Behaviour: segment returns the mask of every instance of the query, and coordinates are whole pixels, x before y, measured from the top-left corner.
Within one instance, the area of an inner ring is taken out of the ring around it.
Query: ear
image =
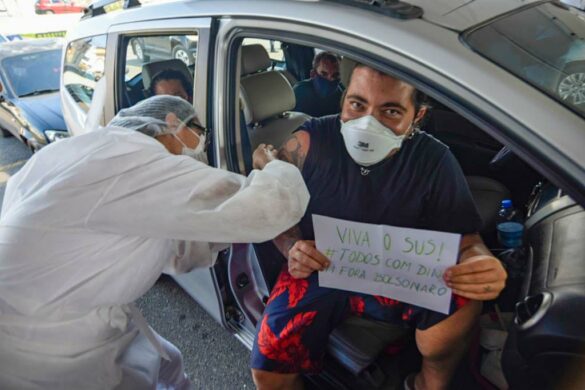
[[[417,125],[421,123],[424,117],[427,113],[427,108],[426,106],[422,106],[417,113],[414,119],[414,124]]]
[[[179,124],[180,126],[180,121],[176,114],[172,112],[170,112],[166,115],[165,120],[168,128],[178,130]]]

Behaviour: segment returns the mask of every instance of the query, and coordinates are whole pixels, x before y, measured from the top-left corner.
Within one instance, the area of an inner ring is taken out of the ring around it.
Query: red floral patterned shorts
[[[400,302],[389,298],[320,287],[318,285],[318,276],[316,272],[306,279],[295,279],[284,269],[277,280],[266,306],[263,317],[259,323],[251,357],[251,368],[281,373],[314,373],[320,371],[329,335],[338,324],[350,314],[420,329],[426,329],[445,319],[447,315]],[[466,299],[454,295],[451,304],[451,313],[467,303]]]

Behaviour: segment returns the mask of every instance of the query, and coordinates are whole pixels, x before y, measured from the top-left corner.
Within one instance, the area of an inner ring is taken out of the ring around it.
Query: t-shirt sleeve
[[[463,234],[476,233],[482,228],[482,221],[462,170],[457,161],[451,152],[447,150],[437,165],[435,172],[431,180],[431,185],[428,202],[426,202],[427,216],[431,229],[441,231]]]

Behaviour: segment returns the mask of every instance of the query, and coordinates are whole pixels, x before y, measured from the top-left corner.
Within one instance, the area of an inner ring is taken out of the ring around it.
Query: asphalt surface
[[[253,389],[254,387],[248,366],[249,352],[238,340],[218,324],[189,296],[170,278],[163,276],[148,293],[136,302],[151,326],[161,335],[173,343],[182,351],[185,363],[185,369],[196,389]],[[7,181],[10,175],[14,175],[26,162],[31,154],[25,146],[14,138],[3,138],[0,134],[0,203],[3,198]]]

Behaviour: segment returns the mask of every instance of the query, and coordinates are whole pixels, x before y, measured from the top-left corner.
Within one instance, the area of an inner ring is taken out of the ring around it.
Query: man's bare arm
[[[470,299],[483,301],[495,299],[505,287],[507,274],[500,261],[492,255],[488,248],[485,246],[479,234],[467,234],[462,237],[460,245],[460,260],[458,264],[449,268],[445,273],[445,280],[448,286],[452,288],[454,293]]]
[[[296,166],[301,170],[302,170],[307,156],[310,144],[310,136],[308,132],[303,130],[299,130],[290,136],[279,149],[278,154],[278,158],[284,161],[286,161]]]
[[[277,236],[273,241],[278,250],[282,253],[284,257],[288,259],[290,250],[294,245],[297,241],[302,240],[302,234],[300,229],[298,225],[293,226],[293,227]]]
[[[290,136],[279,149],[278,154],[278,158],[282,160],[290,163],[302,170],[309,149],[310,139],[309,133],[303,130],[299,130]],[[288,259],[290,250],[297,241],[302,240],[302,233],[297,224],[290,229],[282,233],[273,240],[275,245],[283,255],[284,257]]]

